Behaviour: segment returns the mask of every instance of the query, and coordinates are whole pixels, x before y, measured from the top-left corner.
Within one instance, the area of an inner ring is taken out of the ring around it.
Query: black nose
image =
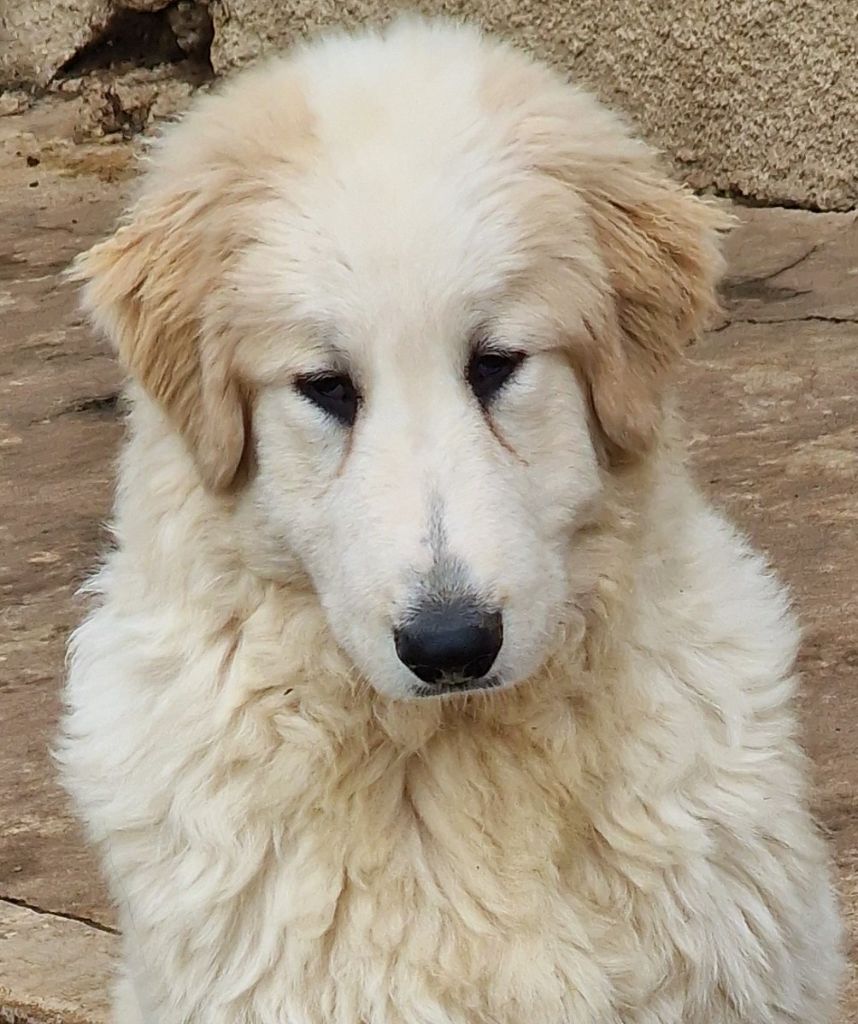
[[[437,683],[445,677],[463,681],[479,679],[487,674],[497,656],[503,641],[502,615],[496,611],[487,611],[467,602],[429,604],[419,610],[395,635],[395,644],[398,657],[419,679],[430,684]]]

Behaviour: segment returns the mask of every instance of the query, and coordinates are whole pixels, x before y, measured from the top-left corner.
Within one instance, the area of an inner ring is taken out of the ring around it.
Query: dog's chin
[[[445,699],[459,696],[483,693],[503,688],[504,684],[498,676],[487,676],[477,679],[458,679],[454,677],[440,680],[434,684],[417,683],[412,687],[410,692],[404,695],[404,699],[424,700],[435,698]]]

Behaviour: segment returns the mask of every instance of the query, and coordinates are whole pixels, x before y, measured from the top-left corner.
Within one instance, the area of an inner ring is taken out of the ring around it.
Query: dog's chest
[[[439,739],[429,753],[407,758],[377,750],[335,777],[321,766],[304,777],[305,784],[286,821],[273,816],[270,804],[233,822],[234,834],[223,833],[223,847],[196,851],[196,886],[172,893],[167,919],[188,957],[174,979],[180,987],[196,974],[207,980],[194,997],[212,1007],[205,1019],[217,1022],[216,1004],[259,1024],[296,1020],[341,1024],[424,1024],[435,1020],[544,1024],[631,1021],[618,1007],[650,1005],[654,998],[686,1003],[689,980],[685,954],[676,945],[676,923],[684,916],[683,934],[691,946],[703,947],[665,878],[663,866],[613,849],[573,794],[580,783],[531,743],[500,735],[489,745],[457,745],[452,737]],[[203,947],[192,938],[203,930],[209,939]],[[700,963],[693,970],[705,973],[712,966]]]

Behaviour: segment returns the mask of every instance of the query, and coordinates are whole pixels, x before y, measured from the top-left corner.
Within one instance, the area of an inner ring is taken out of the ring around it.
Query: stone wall
[[[471,18],[547,58],[635,120],[646,137],[666,151],[682,176],[695,188],[716,190],[760,202],[831,210],[853,208],[858,202],[858,27],[855,0],[419,0],[410,8]],[[175,61],[203,38],[212,70],[220,75],[328,25],[386,21],[401,5],[373,0],[0,0],[0,83],[45,87],[88,45],[97,53],[100,40],[114,38],[119,11],[139,12],[126,23],[125,31],[150,32],[155,63],[173,46]]]

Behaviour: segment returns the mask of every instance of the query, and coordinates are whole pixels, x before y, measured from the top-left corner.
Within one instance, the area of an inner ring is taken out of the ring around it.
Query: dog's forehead
[[[518,168],[488,147],[447,148],[431,157],[393,138],[321,158],[313,170],[290,182],[278,200],[266,208],[241,302],[263,300],[267,324],[311,326],[311,330],[294,334],[311,363],[329,339],[354,362],[368,365],[397,355],[423,372],[458,365],[471,337],[506,324],[513,339],[526,335],[533,346],[554,344],[554,324],[567,299],[546,308],[545,297],[559,273],[566,282],[571,264],[551,258],[550,245],[540,246],[527,199],[533,197]],[[277,334],[276,348],[282,352],[282,339],[291,333],[286,329]]]
[[[287,257],[271,264],[283,272],[282,284],[315,304],[339,301],[361,315],[380,316],[407,303],[414,309],[451,302],[463,302],[500,289],[504,281],[521,269],[523,258],[512,208],[501,199],[506,171],[499,160],[485,150],[423,154],[408,147],[408,141],[390,137],[344,153],[323,154],[317,169],[296,186],[270,227],[277,249]]]
[[[355,318],[374,322],[407,309],[424,318],[447,306],[468,307],[500,289],[526,265],[522,219],[514,198],[524,172],[474,87],[455,95],[441,88],[399,96],[374,90],[341,94],[311,104],[313,154],[297,172],[285,170],[275,200],[261,209],[257,234],[263,254],[256,262],[268,289],[294,302],[309,319],[328,314],[347,330]]]
[[[339,347],[357,351],[395,337],[399,349],[426,348],[426,339],[462,338],[496,315],[499,307],[524,281],[547,280],[554,243],[539,226],[549,222],[555,235],[558,218],[541,198],[557,186],[536,170],[529,152],[517,135],[517,114],[486,90],[486,70],[466,61],[461,75],[456,67],[406,69],[393,81],[383,67],[369,70],[364,61],[354,75],[309,75],[299,67],[300,89],[306,98],[309,144],[299,164],[285,162],[272,197],[257,209],[252,256],[244,261],[237,302],[264,301],[267,326],[310,323],[314,329],[297,337],[339,337]],[[563,231],[562,254],[570,252],[570,232]],[[571,202],[564,201],[564,218],[570,219]]]

